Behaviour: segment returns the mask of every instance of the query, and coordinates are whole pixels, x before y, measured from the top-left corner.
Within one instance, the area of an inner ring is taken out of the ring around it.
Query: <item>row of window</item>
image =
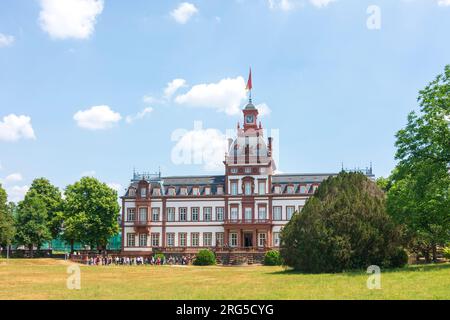
[[[258,182],[258,187],[255,193],[253,190],[253,183],[248,181],[243,183],[243,195],[251,195],[255,194],[262,195],[266,195],[266,182],[262,181]],[[186,196],[190,195],[194,196],[207,195],[205,196],[212,195],[211,187],[204,187],[202,193],[200,187],[193,187],[189,193],[187,187],[180,187],[178,196]],[[318,187],[317,185],[302,185],[298,187],[298,193],[303,194],[314,193]],[[238,189],[239,184],[237,180],[230,181],[230,195],[237,195],[241,194]],[[285,194],[296,194],[296,186],[290,185],[285,188]],[[176,196],[177,194],[175,187],[167,187],[167,196]],[[274,185],[274,194],[283,194],[283,189],[281,185]],[[147,188],[140,188],[140,196],[144,199],[147,195]],[[161,192],[160,188],[153,188],[152,195],[155,196],[161,196]],[[223,186],[218,186],[215,195],[224,195]],[[133,197],[137,194],[134,188],[130,188],[129,193],[129,197]]]
[[[184,232],[179,232],[176,239],[176,233],[166,233],[166,247],[176,247],[174,246],[182,247],[200,247],[200,237],[201,233],[195,232],[190,233],[190,236],[188,240],[188,233]],[[161,247],[161,237],[160,233],[150,233],[150,245],[148,242],[148,234],[142,233],[138,234],[134,233],[127,233],[127,247]],[[213,232],[204,232],[202,235],[202,247],[220,246],[218,247],[224,246],[224,232],[216,232],[214,242],[213,240]],[[229,232],[229,246],[234,247],[238,247],[238,233],[234,232]],[[257,245],[260,247],[265,247],[267,240],[267,233],[257,233]],[[273,232],[273,246],[279,246],[280,242],[280,232]],[[137,238],[138,243],[135,242]]]
[[[170,207],[166,209],[166,221],[171,222],[179,221],[180,222],[192,221],[196,222],[201,221],[207,222],[214,221],[224,221],[224,207],[215,207],[215,216],[213,216],[213,207],[204,207],[202,210],[202,215],[200,215],[200,207],[191,207],[190,218],[188,215],[188,208],[184,207],[178,208],[178,215],[176,215],[176,208]],[[127,211],[126,221],[149,221],[148,216],[148,209],[145,207],[139,209],[139,216],[136,218],[136,208],[128,208]],[[272,220],[279,221],[283,220],[282,211],[283,213],[282,206],[274,206],[273,211]],[[268,218],[266,206],[258,206],[257,219],[260,220],[267,220]],[[230,220],[239,220],[239,206],[230,206]],[[250,220],[254,219],[253,207],[244,207],[244,213],[243,220]],[[152,212],[151,221],[161,221],[160,208],[152,208],[151,211]],[[290,220],[295,212],[296,208],[295,206],[286,206],[286,216],[285,220]],[[298,211],[302,211],[302,206],[298,206]]]

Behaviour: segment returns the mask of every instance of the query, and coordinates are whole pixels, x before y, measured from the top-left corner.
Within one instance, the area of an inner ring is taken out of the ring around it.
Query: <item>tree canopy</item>
[[[360,173],[348,173],[342,172],[336,177],[330,177],[321,184],[314,195],[307,202],[301,213],[296,213],[289,223],[283,229],[281,237],[281,252],[285,264],[303,272],[339,272],[350,269],[366,268],[371,265],[386,266],[400,266],[406,263],[405,259],[398,259],[399,255],[404,257],[405,253],[400,247],[401,235],[399,229],[388,215],[385,208],[385,196],[375,183]]]
[[[436,77],[424,90],[420,91],[418,100],[420,108],[419,112],[411,112],[408,116],[407,126],[396,134],[396,159],[400,161],[392,174],[387,189],[388,200],[387,201],[388,211],[395,220],[405,225],[412,240],[410,244],[411,249],[424,255],[426,260],[430,260],[430,252],[436,262],[436,251],[438,245],[443,245],[450,240],[450,176],[449,172],[450,156],[450,66],[446,66],[444,73]]]
[[[70,242],[77,241],[93,246],[96,245],[103,248],[107,245],[108,239],[112,236],[116,235],[119,231],[118,221],[120,208],[117,199],[117,192],[109,187],[105,184],[92,177],[84,177],[79,181],[65,189],[64,224],[63,238]]]
[[[58,237],[61,231],[62,215],[62,205],[63,203],[61,193],[58,188],[52,185],[48,179],[44,178],[38,178],[33,181],[31,186],[25,197],[25,201],[30,197],[37,197],[41,199],[44,204],[46,208],[47,214],[47,221],[48,227],[51,233],[54,238]]]
[[[0,246],[6,246],[11,244],[13,240],[15,234],[15,230],[13,212],[13,205],[7,203],[7,193],[0,183]]]

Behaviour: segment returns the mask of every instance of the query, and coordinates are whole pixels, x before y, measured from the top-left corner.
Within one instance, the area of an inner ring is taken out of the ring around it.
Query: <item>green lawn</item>
[[[0,263],[0,299],[450,299],[450,264],[418,266],[411,266],[402,270],[387,270],[382,273],[382,290],[369,290],[366,286],[368,275],[363,272],[336,274],[308,275],[286,271],[280,267],[270,267],[256,266],[246,267],[142,266],[119,266],[103,267],[81,266],[81,290],[68,290],[66,286],[68,262],[50,259],[20,260],[7,260],[2,259]]]

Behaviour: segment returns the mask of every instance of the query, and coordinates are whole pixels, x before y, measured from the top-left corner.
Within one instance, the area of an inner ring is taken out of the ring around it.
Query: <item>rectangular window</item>
[[[129,197],[135,197],[136,193],[136,190],[134,188],[130,188],[128,192]]]
[[[152,233],[151,236],[151,241],[152,247],[159,247],[159,233]]]
[[[136,212],[135,208],[128,208],[127,211],[127,221],[135,221],[135,210]]]
[[[188,246],[187,245],[187,233],[179,233],[179,246],[184,247]]]
[[[303,210],[303,206],[300,205],[298,208],[298,212],[301,212]]]
[[[203,220],[207,222],[211,221],[212,219],[212,208],[210,207],[204,207],[203,210]]]
[[[180,189],[180,195],[186,196],[187,194],[187,188],[184,187]]]
[[[224,233],[222,232],[217,232],[216,235],[216,246],[218,246],[222,247],[224,244]]]
[[[273,246],[278,247],[280,246],[280,233],[278,232],[274,232],[273,235]]]
[[[294,192],[294,186],[288,186],[287,189],[287,193],[289,194],[293,194]]]
[[[195,207],[191,209],[191,221],[199,221],[199,208],[197,207]]]
[[[179,208],[179,221],[187,221],[187,208],[186,208],[182,207],[184,208]]]
[[[204,232],[206,233],[203,233],[203,246],[206,247],[211,247],[212,245],[212,233],[208,232]]]
[[[198,247],[199,245],[199,233],[191,233],[191,246],[194,247]]]
[[[159,188],[155,188],[154,190],[153,188],[153,196],[160,196],[161,194],[160,189]]]
[[[245,185],[245,195],[251,195],[252,193],[251,183],[250,182],[246,182]]]
[[[293,206],[287,206],[286,209],[286,217],[287,215],[286,219],[289,220],[291,219],[295,211],[295,207]]]
[[[231,182],[231,195],[238,195],[238,183],[236,182]]]
[[[140,234],[139,237],[139,246],[142,247],[146,247],[147,245],[147,234]]]
[[[167,233],[166,235],[166,239],[167,245],[168,247],[172,247],[175,246],[175,233]]]
[[[175,196],[175,188],[172,188],[172,187],[168,189],[168,195],[171,196]]]
[[[145,188],[141,188],[140,190],[140,194],[141,198],[145,198],[147,194],[147,189]]]
[[[238,169],[236,168],[231,168],[231,171],[229,171],[233,174],[237,174],[238,173]]]
[[[192,193],[195,197],[196,196],[200,195],[199,188],[198,187],[194,187],[192,191]]]
[[[273,220],[282,220],[282,207],[280,206],[277,206],[273,207]]]
[[[231,207],[230,212],[231,210],[231,214],[230,217],[231,221],[237,221],[238,219],[238,207]]]
[[[267,192],[265,192],[266,183],[264,182],[259,182],[259,184],[257,185],[259,185],[258,189],[259,195],[263,195]]]
[[[252,208],[247,208],[249,207],[245,208],[245,220],[248,222],[252,220],[253,216],[253,212]]]
[[[222,195],[223,193],[223,187],[222,186],[218,186],[217,189],[217,193],[218,195]]]
[[[159,221],[160,219],[160,208],[152,208],[152,220],[155,221]]]
[[[261,220],[265,220],[267,219],[267,215],[266,208],[265,206],[260,206],[258,209],[258,219]]]
[[[219,221],[223,221],[224,219],[224,208],[222,207],[216,207],[216,220]]]
[[[303,186],[300,186],[300,193],[302,194],[306,194],[307,192],[307,187],[305,185],[301,185]]]
[[[148,209],[146,208],[139,208],[139,221],[144,222],[148,221],[147,220],[147,215]]]
[[[205,195],[210,195],[211,194],[211,190],[210,187],[206,187],[205,190]]]
[[[167,221],[173,222],[174,220],[175,222],[175,208],[167,208]]]
[[[275,186],[274,191],[274,193],[279,194],[281,193],[281,187],[279,186]]]
[[[266,243],[266,233],[258,233],[258,246],[261,247],[265,247]]]
[[[251,174],[252,170],[252,168],[250,167],[246,167],[245,170],[246,175],[247,174]]]
[[[237,233],[230,233],[229,244],[230,247],[237,247],[238,243],[238,237]]]
[[[130,247],[135,247],[135,233],[128,233],[127,236],[127,246]]]

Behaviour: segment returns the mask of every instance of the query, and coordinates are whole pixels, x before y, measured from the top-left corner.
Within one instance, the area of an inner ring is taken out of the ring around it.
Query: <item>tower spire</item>
[[[252,103],[252,72],[251,67],[250,67],[248,79],[246,89],[247,90],[249,91],[249,103]]]

